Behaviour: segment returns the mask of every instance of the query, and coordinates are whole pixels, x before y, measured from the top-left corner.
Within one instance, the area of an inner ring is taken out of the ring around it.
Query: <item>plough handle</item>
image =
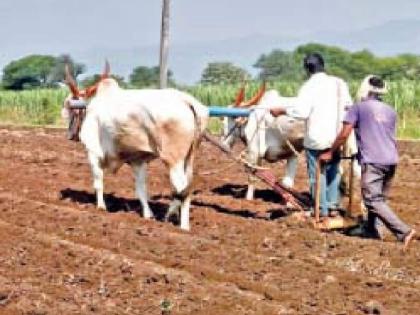
[[[314,210],[315,222],[320,222],[320,198],[321,178],[321,167],[322,169],[321,161],[317,158],[316,164],[316,168],[315,187],[315,201]]]

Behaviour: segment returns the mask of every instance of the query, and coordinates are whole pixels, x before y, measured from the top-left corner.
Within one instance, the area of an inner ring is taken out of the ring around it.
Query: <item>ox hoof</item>
[[[166,214],[164,220],[166,222],[171,222],[175,224],[179,223],[179,215],[178,211],[171,211]]]
[[[180,228],[185,231],[190,231],[190,225],[188,224],[184,225],[181,225]]]
[[[141,213],[143,218],[146,219],[153,219],[154,217],[154,215],[150,208],[148,206],[148,205],[146,206],[142,206],[142,209],[138,212]]]
[[[97,205],[97,209],[104,211],[107,211],[107,209],[105,205]]]
[[[154,219],[154,215],[152,214],[143,214],[143,218],[147,220],[149,220]]]
[[[248,196],[247,194],[246,199],[246,200],[251,201],[255,200],[254,199],[254,196],[252,195]]]
[[[170,205],[168,210],[165,216],[164,221],[167,222],[172,222],[176,223],[179,222],[181,202],[178,200],[174,200]]]

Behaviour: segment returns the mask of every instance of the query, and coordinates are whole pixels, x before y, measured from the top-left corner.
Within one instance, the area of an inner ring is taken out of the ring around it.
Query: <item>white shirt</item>
[[[291,105],[286,108],[287,115],[300,119],[306,120],[306,128],[304,142],[305,148],[317,150],[322,150],[331,147],[342,125],[342,121],[346,107],[351,106],[352,102],[347,84],[343,80],[322,72],[313,75],[304,83],[300,90],[296,99]]]

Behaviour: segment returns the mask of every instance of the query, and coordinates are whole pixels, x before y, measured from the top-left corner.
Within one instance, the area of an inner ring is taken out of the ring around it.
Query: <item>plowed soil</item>
[[[182,232],[175,224],[141,218],[140,206],[134,196],[134,181],[129,167],[123,167],[116,175],[107,174],[105,181],[107,212],[96,209],[89,168],[82,144],[66,141],[64,131],[38,129],[4,128],[0,130],[0,314],[14,315],[73,314],[287,314],[420,314],[420,243],[417,239],[406,254],[402,252],[401,246],[391,235],[384,241],[347,236],[339,232],[324,233],[314,230],[308,223],[300,222],[285,207],[284,202],[261,183],[255,201],[244,201],[246,175],[241,166],[236,165],[207,143],[202,144],[198,155],[192,209],[191,232]],[[402,142],[400,146],[401,161],[391,193],[390,204],[405,221],[420,230],[420,142]],[[154,161],[149,166],[148,183],[152,208],[158,217],[162,217],[170,201],[170,188],[166,170],[160,162]],[[299,191],[307,190],[306,173],[302,156],[296,186]],[[277,175],[282,175],[283,163],[274,165]]]

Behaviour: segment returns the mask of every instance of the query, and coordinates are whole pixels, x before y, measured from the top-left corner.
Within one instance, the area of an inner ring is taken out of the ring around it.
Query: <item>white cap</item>
[[[360,101],[367,98],[370,92],[371,93],[381,94],[385,94],[388,92],[388,88],[386,83],[384,81],[384,85],[382,88],[374,86],[370,83],[370,80],[375,77],[379,77],[378,76],[372,75],[367,75],[363,80],[361,84],[357,93],[357,100]]]

